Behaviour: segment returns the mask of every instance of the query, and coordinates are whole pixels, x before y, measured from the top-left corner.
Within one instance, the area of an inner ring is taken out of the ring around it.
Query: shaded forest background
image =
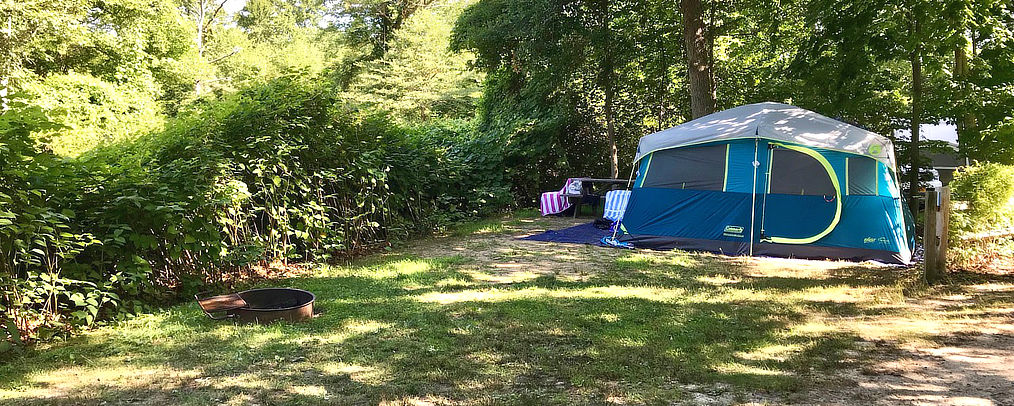
[[[944,120],[957,125],[961,152],[976,161],[1014,164],[1014,9],[1010,1],[976,0],[800,0],[796,1],[518,0],[249,0],[238,13],[228,14],[221,0],[32,0],[0,3],[0,277],[6,346],[62,335],[101,319],[123,317],[188,293],[231,282],[253,267],[288,261],[331,261],[386,247],[392,242],[467,218],[532,204],[539,191],[555,189],[568,176],[626,176],[639,137],[720,109],[764,100],[791,103],[892,137],[896,129],[913,129],[914,137],[896,140],[907,174],[924,177],[922,153],[940,146],[918,139],[919,124]]]

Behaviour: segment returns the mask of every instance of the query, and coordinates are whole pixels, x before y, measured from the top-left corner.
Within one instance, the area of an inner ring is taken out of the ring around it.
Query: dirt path
[[[1014,327],[1011,308],[992,309],[984,318],[956,318],[953,331],[933,331],[938,335],[935,341],[925,342],[869,341],[862,343],[871,357],[865,367],[842,378],[850,378],[854,383],[835,390],[810,392],[800,403],[837,404],[908,405],[1014,405]],[[911,300],[911,311],[935,313],[981,306],[979,301],[1007,297],[1014,293],[1010,287],[986,286],[974,286],[975,295],[955,295],[941,299]]]
[[[881,316],[863,317],[850,327],[848,321],[837,321],[864,339],[857,343],[856,356],[862,360],[855,368],[839,371],[831,380],[841,384],[827,386],[817,385],[796,395],[771,397],[763,393],[738,399],[722,386],[684,385],[690,404],[827,404],[850,405],[859,404],[882,405],[1014,405],[1014,305],[1014,279],[999,277],[1000,283],[991,282],[988,277],[981,283],[956,283],[952,287],[905,300],[904,313],[914,317]],[[587,219],[545,218],[534,220],[523,219],[508,227],[508,233],[476,234],[464,247],[424,244],[411,250],[426,255],[464,254],[479,259],[478,263],[500,269],[506,274],[525,272],[554,273],[556,277],[580,279],[584,273],[581,269],[591,267],[620,255],[622,250],[609,251],[604,254],[594,247],[517,241],[516,237],[584,223]],[[843,266],[842,262],[822,261],[799,261],[787,266],[794,272],[827,272]],[[780,259],[763,259],[760,267],[785,266]],[[518,252],[528,253],[523,259],[509,254]],[[596,250],[595,255],[585,255],[587,250]],[[829,377],[823,376],[814,380],[826,381]]]

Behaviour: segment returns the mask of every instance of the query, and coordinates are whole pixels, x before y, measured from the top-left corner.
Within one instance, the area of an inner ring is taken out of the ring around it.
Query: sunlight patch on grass
[[[621,337],[614,340],[615,344],[624,347],[631,347],[638,348],[643,347],[647,345],[647,341],[643,338],[625,337]]]
[[[460,237],[472,235],[493,234],[503,233],[507,230],[506,226],[517,221],[487,220],[483,221],[466,223],[454,226],[449,230],[448,234],[455,237]]]
[[[699,264],[699,260],[689,254],[677,251],[663,253],[653,252],[640,252],[626,255],[616,259],[616,263],[624,267],[630,267],[642,269],[648,266],[657,266],[661,265],[668,266],[691,267],[695,266]]]
[[[823,286],[810,288],[799,291],[793,293],[793,296],[806,301],[817,302],[852,303],[867,302],[879,292],[883,289],[875,287],[858,287],[846,285],[838,285],[836,286]]]
[[[718,286],[728,285],[740,283],[742,280],[742,278],[736,277],[731,277],[727,275],[715,275],[711,276],[705,275],[703,276],[698,276],[696,280],[703,283],[711,285]]]
[[[518,271],[506,272],[496,271],[492,273],[473,270],[460,271],[466,275],[479,282],[483,282],[497,284],[531,281],[543,275],[542,274],[529,271]]]
[[[393,400],[384,400],[380,402],[378,406],[436,406],[460,404],[460,402],[456,402],[442,396],[434,396],[411,396]]]
[[[319,267],[320,277],[365,277],[377,280],[423,276],[434,272],[449,271],[461,265],[470,263],[472,259],[459,255],[431,258],[419,258],[396,255],[383,261],[376,262],[376,258],[371,258],[350,266],[324,265]]]
[[[344,329],[357,334],[366,334],[376,332],[385,329],[394,327],[393,323],[380,322],[372,320],[348,320],[343,324]]]
[[[784,361],[790,356],[798,353],[804,350],[804,346],[797,344],[770,344],[759,348],[748,351],[735,352],[735,356],[740,359],[756,361]]]
[[[490,365],[494,365],[499,364],[504,361],[505,357],[499,353],[487,350],[478,351],[472,352],[467,355],[468,358],[479,363]]]
[[[129,389],[170,389],[180,386],[184,382],[200,376],[200,370],[179,370],[161,367],[137,367],[127,364],[121,358],[117,360],[108,360],[100,367],[90,366],[73,366],[51,371],[30,373],[26,380],[27,385],[19,390],[0,389],[0,399],[20,399],[47,398],[88,395],[80,392],[81,386],[102,387],[114,387],[118,390]]]
[[[433,270],[433,265],[430,261],[424,260],[403,260],[388,264],[384,266],[376,268],[373,272],[366,275],[376,279],[383,279],[396,277],[406,275],[410,275],[423,273]]]
[[[790,335],[801,336],[819,336],[832,333],[837,331],[838,327],[820,319],[816,319],[810,321],[798,324],[791,327],[788,332]]]
[[[614,323],[620,321],[620,316],[614,313],[600,313],[600,314],[585,316],[586,319],[591,320],[599,321],[609,323]]]
[[[288,387],[288,391],[291,393],[306,396],[314,397],[318,397],[323,399],[327,399],[328,392],[326,388],[322,386],[318,385],[296,385]]]
[[[472,281],[459,278],[447,278],[437,281],[431,285],[442,288],[460,288],[469,287],[477,285],[477,283]]]
[[[368,366],[353,364],[342,362],[325,362],[315,365],[316,369],[325,374],[335,376],[347,376],[353,381],[370,385],[379,385],[383,384],[391,379],[391,375],[389,371],[385,369],[372,366]]]
[[[582,289],[550,289],[533,287],[522,289],[502,289],[468,290],[453,292],[433,292],[416,296],[416,300],[426,303],[448,304],[466,302],[501,302],[521,299],[544,298],[571,299],[636,298],[656,302],[663,302],[672,301],[685,296],[685,291],[681,289],[672,289],[645,287],[619,286],[612,285],[604,287],[594,287]]]
[[[731,375],[735,374],[765,376],[788,376],[789,374],[784,371],[748,365],[743,364],[741,363],[731,362],[718,365],[715,368],[717,372]]]

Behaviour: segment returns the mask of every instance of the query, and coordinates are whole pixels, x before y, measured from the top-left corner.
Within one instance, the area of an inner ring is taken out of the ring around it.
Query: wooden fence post
[[[924,234],[923,244],[924,248],[924,271],[927,282],[932,284],[942,280],[946,274],[948,239],[949,235],[950,194],[949,187],[943,187],[936,190],[930,189],[926,191]]]

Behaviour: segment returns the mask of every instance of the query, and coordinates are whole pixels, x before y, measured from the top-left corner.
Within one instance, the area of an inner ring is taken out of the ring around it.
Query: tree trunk
[[[912,78],[912,87],[911,92],[912,102],[911,133],[909,161],[910,165],[908,177],[909,183],[909,205],[914,217],[918,219],[919,197],[919,171],[920,155],[919,151],[920,139],[920,129],[922,114],[922,85],[923,79],[922,75],[920,25],[918,14],[913,9],[913,20],[911,25],[912,37],[918,42],[910,55]]]
[[[712,61],[709,57],[709,42],[703,17],[702,0],[680,0],[680,9],[683,16],[684,35],[686,47],[688,71],[688,78],[691,100],[691,108],[692,118],[696,118],[713,113],[716,107],[716,98],[712,73]]]
[[[606,133],[609,151],[610,169],[610,178],[618,178],[618,151],[616,143],[614,108],[615,84],[614,53],[610,23],[610,1],[602,1],[600,4],[602,16],[602,27],[604,40],[603,45],[604,55],[599,74],[599,83],[604,93],[604,110],[606,125]]]
[[[614,123],[613,104],[614,90],[613,81],[612,63],[607,64],[610,70],[606,72],[607,77],[605,89],[605,111],[607,140],[610,151],[610,177],[615,179],[619,176],[618,165],[618,151],[616,141]]]
[[[959,44],[955,46],[954,59],[954,68],[953,77],[956,82],[958,82],[959,94],[963,102],[969,95],[967,80],[969,75],[969,61],[965,44]],[[976,119],[974,114],[969,110],[964,110],[956,125],[960,140],[962,135],[976,127]],[[962,103],[963,110],[968,108],[967,104]]]
[[[203,58],[204,46],[205,22],[206,7],[205,0],[200,0],[198,3],[198,10],[195,23],[197,32],[196,34],[195,43],[199,58]],[[201,79],[195,79],[194,90],[195,94],[199,96],[203,93]]]

